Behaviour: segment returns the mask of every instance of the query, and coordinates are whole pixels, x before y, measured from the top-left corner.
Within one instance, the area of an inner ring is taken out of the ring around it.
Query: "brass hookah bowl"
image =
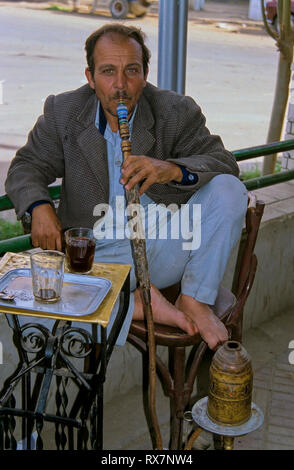
[[[199,427],[223,437],[223,450],[233,450],[234,444],[234,438],[247,434],[256,430],[263,424],[263,414],[259,407],[252,402],[253,374],[252,370],[251,359],[244,347],[238,341],[227,341],[216,351],[211,364],[209,372],[209,387],[208,396],[201,399],[192,407],[192,417]]]

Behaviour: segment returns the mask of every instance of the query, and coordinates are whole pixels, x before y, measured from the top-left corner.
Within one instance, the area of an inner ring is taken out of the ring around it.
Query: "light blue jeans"
[[[179,237],[170,236],[166,239],[159,236],[154,238],[146,238],[146,248],[149,272],[151,283],[160,289],[170,286],[181,281],[181,292],[209,305],[213,305],[217,296],[219,286],[222,280],[231,251],[240,237],[247,208],[248,197],[246,188],[239,179],[231,175],[222,174],[215,177],[200,189],[191,197],[186,206],[189,210],[189,217],[180,218],[180,222],[189,224],[192,232],[192,227],[198,241],[195,249],[188,249],[182,244],[191,243],[193,237],[188,238],[179,231]],[[131,291],[136,289],[136,280],[129,238],[124,240],[114,240],[109,243],[97,242],[95,256],[95,261],[103,263],[128,264],[132,265],[131,274]],[[128,313],[117,341],[116,345],[124,345],[127,337],[134,310],[134,295],[131,293]],[[54,322],[51,320],[20,316],[20,324],[31,322],[40,323],[52,330]],[[118,311],[118,301],[113,310],[107,330],[109,332]],[[91,332],[91,325],[80,322],[74,322],[72,326],[83,328]],[[201,208],[201,222],[194,217],[193,206]],[[172,233],[172,218],[168,218],[167,223],[167,234]],[[144,196],[141,201],[145,207],[151,200]],[[161,217],[157,212],[157,223]],[[178,210],[181,214],[184,209]],[[98,330],[98,343],[100,335]]]
[[[246,188],[240,180],[232,175],[223,174],[215,177],[209,182],[198,190],[188,201],[190,230],[188,232],[192,231],[192,227],[197,236],[196,249],[187,249],[184,244],[191,242],[192,238],[188,239],[183,239],[180,229],[178,238],[169,237],[165,239],[158,237],[150,239],[146,236],[146,248],[150,280],[159,290],[181,281],[181,292],[209,305],[213,305],[217,296],[219,286],[222,280],[231,251],[240,237],[247,208],[248,197]],[[107,244],[97,242],[95,261],[100,262],[132,265],[131,276],[131,292],[136,289],[136,281],[130,241],[126,239]],[[133,293],[131,294],[129,310],[124,324],[117,341],[117,345],[123,345],[127,337],[133,313],[134,305]],[[201,207],[201,222],[194,217],[193,206]],[[108,328],[112,326],[119,305],[115,305]],[[171,217],[167,221],[167,234],[171,234]],[[186,218],[180,219],[180,223],[188,222]],[[142,204],[147,204],[150,200],[146,198]],[[199,225],[195,231],[195,223]],[[158,213],[157,219],[161,218]]]

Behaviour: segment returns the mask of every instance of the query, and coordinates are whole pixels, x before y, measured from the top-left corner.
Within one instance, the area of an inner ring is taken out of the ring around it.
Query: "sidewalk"
[[[237,25],[263,27],[262,21],[251,20],[248,18],[249,2],[233,0],[228,2],[214,1],[206,0],[203,9],[197,11],[189,8],[188,19],[198,23],[221,23],[225,22],[237,24]],[[149,9],[148,14],[158,14],[159,8],[159,1],[153,4]]]
[[[216,24],[220,23],[219,27],[224,27],[223,23],[228,23],[237,25],[243,28],[248,27],[263,28],[263,22],[248,19],[249,3],[243,0],[232,0],[227,2],[206,0],[203,9],[197,11],[189,8],[188,15],[188,20],[201,24]],[[16,5],[21,8],[44,9],[51,5],[62,6],[69,9],[73,7],[73,0],[44,0],[18,1],[0,1],[0,5]],[[93,0],[77,0],[77,13],[84,13],[93,14],[111,17],[109,8],[110,0],[97,0],[95,12],[91,13]],[[159,12],[159,4],[160,0],[155,0],[148,9],[146,17],[158,16]],[[128,14],[127,19],[131,19],[135,18],[133,14]]]

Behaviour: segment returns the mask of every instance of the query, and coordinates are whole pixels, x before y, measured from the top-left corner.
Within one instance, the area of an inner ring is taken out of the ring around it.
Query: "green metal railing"
[[[254,158],[286,151],[294,149],[294,139],[290,139],[288,140],[279,142],[275,142],[268,144],[236,150],[232,152],[238,162]],[[283,182],[289,181],[294,179],[294,170],[288,170],[277,173],[243,181],[244,184],[249,191],[258,189]],[[8,251],[16,252],[25,251],[32,248],[30,233],[28,234],[0,241],[0,255]],[[5,195],[0,197],[0,211],[10,210],[14,207],[11,201],[7,195]],[[60,198],[60,185],[48,187],[51,198],[55,200]]]
[[[0,197],[0,211],[2,211],[9,210],[14,208],[14,206],[10,199],[7,195],[5,195]],[[55,185],[57,186],[52,186],[48,188],[49,193],[51,198],[54,200],[59,199],[60,197],[60,189],[61,189],[60,185]]]
[[[243,182],[249,191],[262,188],[265,187],[284,182],[294,179],[294,170],[287,170],[282,172],[251,179]]]
[[[273,154],[280,152],[283,152],[294,149],[294,139],[288,139],[290,140],[274,142],[268,144],[236,150],[232,152],[235,157],[237,162],[257,157]]]
[[[10,252],[19,252],[29,250],[33,248],[31,241],[31,235],[29,234],[25,234],[27,235],[23,235],[0,241],[0,256],[5,253],[9,251]]]

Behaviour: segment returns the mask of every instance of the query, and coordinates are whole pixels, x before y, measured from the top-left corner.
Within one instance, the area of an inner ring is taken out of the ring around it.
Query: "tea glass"
[[[64,234],[65,238],[66,250],[66,261],[68,269],[73,273],[87,274],[91,272],[93,264],[95,252],[96,240],[92,229],[79,227],[80,228],[72,228],[67,230]]]

